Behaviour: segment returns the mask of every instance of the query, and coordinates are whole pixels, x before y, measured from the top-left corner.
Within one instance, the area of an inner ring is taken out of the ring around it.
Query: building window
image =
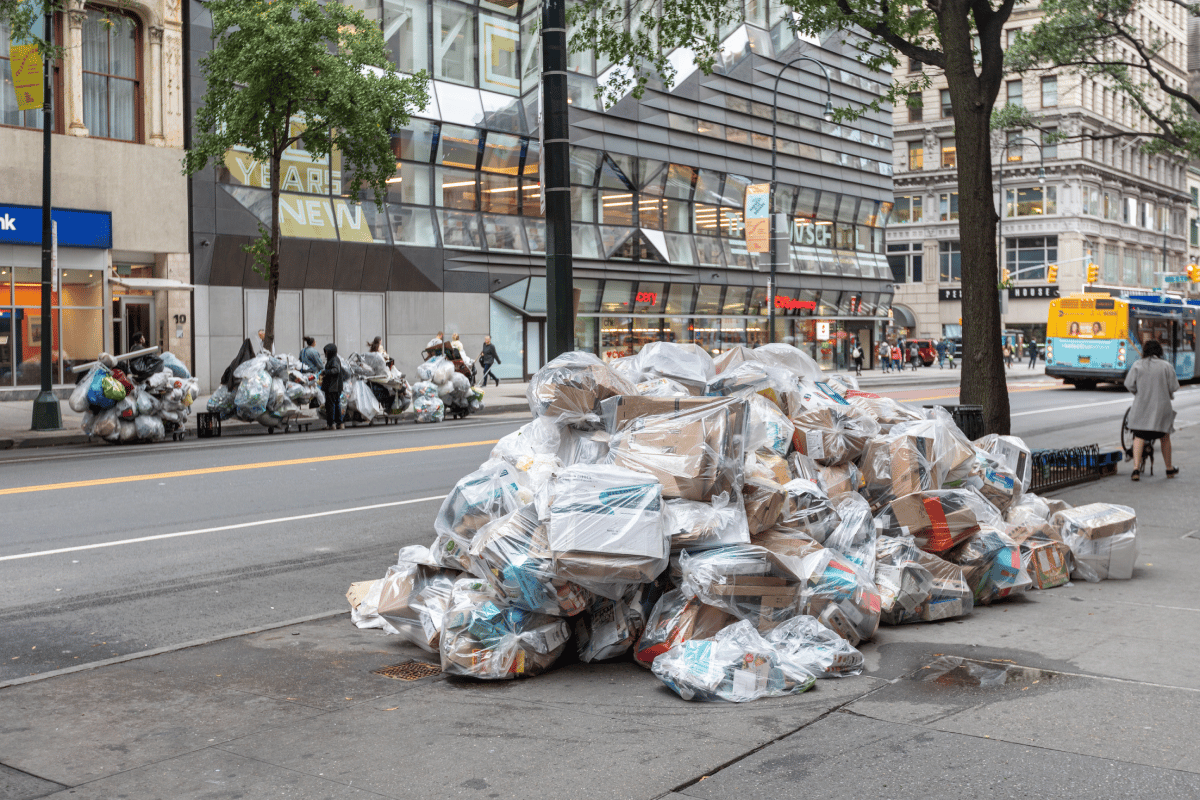
[[[908,167],[910,171],[914,171],[923,169],[923,147],[921,142],[908,142]]]
[[[1023,151],[1025,144],[1021,131],[1012,131],[1006,134],[1006,160],[1009,162],[1019,162],[1023,161]]]
[[[922,221],[922,195],[917,195],[896,196],[892,216],[892,224],[902,224],[917,223]]]
[[[1138,256],[1136,251],[1127,248],[1124,252],[1124,264],[1122,282],[1127,285],[1136,285],[1138,280]]]
[[[140,50],[141,28],[136,18],[111,11],[88,8],[82,25],[83,121],[91,136],[128,141],[140,141],[141,117],[141,75]]]
[[[954,168],[956,165],[956,146],[955,141],[952,137],[951,139],[943,139],[941,142],[941,168]]]
[[[1057,107],[1058,103],[1057,76],[1046,76],[1041,79],[1041,104],[1042,108],[1048,108]]]
[[[961,281],[961,253],[959,241],[944,241],[939,243],[939,280],[944,283]]]
[[[1197,187],[1193,187],[1188,191],[1190,191],[1191,201],[1191,205],[1195,207],[1200,207],[1200,191]]]
[[[1105,251],[1104,260],[1104,280],[1108,283],[1117,283],[1120,279],[1120,255],[1119,248],[1112,246],[1107,246]]]
[[[443,0],[436,0],[433,8],[434,78],[474,86],[475,35],[474,11]]]
[[[909,114],[909,122],[921,122],[923,118],[923,96],[919,93],[909,93],[907,103]]]
[[[15,90],[13,86],[9,54],[10,32],[8,25],[0,19],[0,125],[42,129],[43,112],[39,109],[30,111],[18,111]],[[60,93],[59,87],[55,85],[52,92],[52,104]],[[54,70],[57,84],[58,68],[56,63]],[[61,128],[56,123],[56,129]]]
[[[1020,107],[1024,107],[1023,98],[1022,80],[1013,80],[1006,83],[1007,99],[1008,104]]]
[[[887,258],[894,283],[919,283],[923,281],[921,247],[920,243],[887,244]]]
[[[1041,134],[1042,144],[1042,159],[1051,159],[1057,157],[1057,142],[1052,139],[1057,133],[1057,128],[1047,128],[1042,130]]]
[[[1190,219],[1190,242],[1191,246],[1200,246],[1200,222],[1196,219]]]
[[[1092,187],[1086,188],[1086,202],[1085,213],[1094,216],[1102,216],[1101,203],[1101,194],[1099,189]]]
[[[1020,34],[1020,28],[1014,28],[1006,31],[1006,48],[1010,48],[1015,44],[1017,39]]]
[[[1057,244],[1057,236],[1006,238],[1005,264],[1017,281],[1045,281],[1045,265],[1058,261]]]
[[[940,92],[941,114],[942,118],[953,118],[953,109],[949,89],[942,89]]]
[[[941,221],[953,221],[958,219],[959,211],[959,196],[957,192],[952,193],[942,193],[939,197],[939,217]]]
[[[921,72],[924,67],[924,63],[918,59],[910,57],[908,61],[908,70],[910,73]]]
[[[411,74],[429,68],[428,47],[429,42],[428,29],[428,4],[422,0],[389,0],[383,4],[383,28],[385,35],[390,34],[386,44],[390,55],[390,59],[399,71]]]
[[[1037,216],[1056,213],[1056,186],[1038,186],[1028,188],[1006,189],[1006,217],[1021,216]]]

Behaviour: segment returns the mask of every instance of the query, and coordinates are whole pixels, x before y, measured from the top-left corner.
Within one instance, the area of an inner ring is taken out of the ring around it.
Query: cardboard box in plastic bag
[[[588,465],[563,470],[553,485],[554,496],[549,511],[549,545],[554,552],[579,551],[596,554],[639,556],[654,559],[665,557],[667,549],[662,516],[662,486],[653,478],[644,473],[615,466]]]

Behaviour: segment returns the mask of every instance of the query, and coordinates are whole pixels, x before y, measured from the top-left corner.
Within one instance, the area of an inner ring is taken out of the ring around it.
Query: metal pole
[[[547,358],[551,359],[574,349],[574,305],[572,267],[569,134],[567,70],[566,0],[543,0],[542,38],[543,124],[543,186],[547,237],[546,248],[547,314]]]
[[[48,50],[44,58],[43,147],[43,164],[42,240],[40,365],[41,381],[40,393],[34,401],[31,430],[55,430],[63,428],[59,399],[53,394],[51,372],[52,320],[51,316],[52,266],[51,178],[52,106],[50,73],[52,64]],[[53,13],[48,5],[45,20],[45,40],[48,48],[53,42],[52,31]]]
[[[783,73],[794,64],[800,61],[809,61],[817,65],[823,73],[826,84],[826,114],[830,112],[832,94],[830,77],[826,68],[820,61],[808,56],[800,56],[789,61],[781,67],[775,78],[772,97],[772,138],[770,192],[769,201],[770,239],[769,256],[770,260],[767,298],[769,313],[769,328],[768,341],[774,344],[776,340],[776,328],[775,297],[777,274],[776,216],[775,209],[775,190],[777,170],[777,96],[779,83]]]

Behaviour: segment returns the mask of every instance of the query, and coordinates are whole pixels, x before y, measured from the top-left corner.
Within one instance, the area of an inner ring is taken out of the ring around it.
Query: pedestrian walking
[[[887,374],[890,370],[891,357],[890,352],[890,346],[886,339],[880,341],[878,348],[878,355],[883,373]]]
[[[851,353],[851,356],[855,365],[856,375],[861,376],[864,357],[864,353],[856,337]]]
[[[944,369],[944,363],[947,347],[947,342],[943,339],[939,339],[935,346],[939,368],[940,369]]]
[[[324,368],[324,364],[321,358],[320,352],[315,348],[315,338],[311,336],[304,336],[303,339],[305,346],[301,351],[299,355],[299,359],[307,371],[319,374]]]
[[[1163,359],[1163,348],[1157,340],[1149,340],[1143,346],[1142,357],[1136,361],[1127,373],[1124,383],[1127,390],[1134,396],[1127,423],[1134,436],[1134,469],[1131,474],[1132,481],[1140,481],[1140,466],[1145,442],[1159,440],[1168,478],[1175,478],[1179,470],[1173,466],[1170,434],[1173,430],[1174,412],[1171,401],[1179,386],[1174,367]]]
[[[902,363],[904,356],[903,340],[899,339],[896,344],[892,346],[891,350],[892,360],[892,369],[897,372],[902,372]]]
[[[321,389],[325,395],[326,429],[344,429],[344,419],[341,404],[341,394],[343,390],[345,381],[351,377],[348,370],[338,355],[336,344],[328,343],[324,348],[326,362],[321,374]]]
[[[1002,352],[1003,358],[1006,369],[1011,368],[1013,361],[1013,351],[1011,346],[1007,343],[1003,345]]]
[[[1029,369],[1033,369],[1036,368],[1038,356],[1038,347],[1036,339],[1031,339],[1027,346],[1027,352],[1029,359]]]
[[[911,367],[911,371],[916,372],[920,361],[919,347],[916,343],[910,341],[908,345],[908,357]]]
[[[381,336],[376,336],[372,341],[368,342],[368,351],[374,353],[378,353],[383,357],[385,364],[390,358],[383,346],[383,341]]]
[[[482,376],[481,385],[486,386],[489,376],[494,380],[497,387],[500,385],[500,379],[491,372],[493,365],[502,363],[494,345],[492,344],[490,336],[485,336],[483,346],[477,360],[483,369]]]

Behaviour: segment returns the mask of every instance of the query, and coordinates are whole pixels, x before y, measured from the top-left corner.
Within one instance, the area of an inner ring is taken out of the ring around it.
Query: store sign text
[[[657,300],[658,294],[655,292],[638,292],[636,295],[635,302],[641,304],[647,304],[653,306],[657,304]]]
[[[775,298],[775,305],[777,309],[792,310],[802,310],[815,311],[817,302],[813,301],[796,300],[778,295]]]
[[[1010,299],[1049,298],[1056,298],[1060,297],[1058,285],[1048,285],[1046,286],[1029,286],[1009,287],[1008,292]]]
[[[815,223],[810,220],[797,220],[795,224],[798,244],[830,248],[832,244],[832,223]]]

